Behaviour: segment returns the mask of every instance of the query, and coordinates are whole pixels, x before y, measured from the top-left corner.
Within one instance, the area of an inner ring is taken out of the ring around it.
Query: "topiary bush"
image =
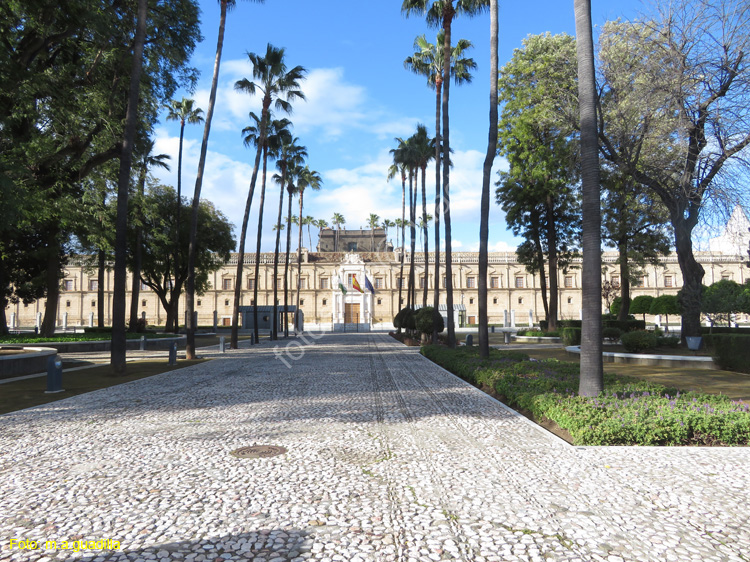
[[[715,334],[709,337],[713,348],[712,357],[721,369],[738,372],[750,373],[750,335],[728,334]]]
[[[623,332],[619,328],[615,327],[604,327],[602,333],[603,339],[611,341],[615,341],[619,340]]]
[[[561,332],[561,338],[564,345],[569,346],[577,346],[581,344],[581,328],[575,327],[564,327]]]
[[[435,318],[434,311],[434,307],[428,307],[424,307],[417,311],[415,317],[415,326],[418,331],[424,334],[431,335],[434,330],[434,322]],[[437,314],[437,332],[442,333],[445,327],[442,315]]]
[[[415,320],[415,314],[413,309],[406,307],[398,312],[394,318],[393,323],[396,328],[400,330],[403,329],[408,329],[412,330],[416,329]]]
[[[651,350],[658,346],[658,337],[653,333],[646,331],[634,331],[622,334],[621,339],[622,344],[628,352],[634,353]]]

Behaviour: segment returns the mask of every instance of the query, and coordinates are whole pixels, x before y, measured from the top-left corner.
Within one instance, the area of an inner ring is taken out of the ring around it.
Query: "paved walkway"
[[[567,445],[383,334],[347,334],[282,344],[229,352],[217,360],[0,417],[0,560],[84,560],[88,562],[138,560],[352,561],[549,561],[737,561],[750,559],[750,448],[577,448]],[[253,444],[284,446],[289,452],[273,458],[238,459],[229,452]],[[73,541],[119,540],[120,550],[73,550]],[[10,549],[10,540],[39,541],[37,550]]]

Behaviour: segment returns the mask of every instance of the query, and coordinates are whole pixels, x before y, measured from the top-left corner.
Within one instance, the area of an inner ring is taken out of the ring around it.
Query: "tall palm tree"
[[[284,332],[285,337],[288,337],[288,318],[287,318],[289,302],[288,298],[289,290],[289,272],[290,260],[291,238],[292,225],[298,223],[297,217],[292,214],[292,200],[297,191],[296,185],[299,176],[299,172],[302,168],[301,165],[290,166],[287,172],[288,213],[286,220],[287,232],[285,258],[284,279],[284,309],[285,313]]]
[[[299,171],[297,189],[299,196],[298,243],[297,258],[297,288],[296,311],[294,324],[295,334],[299,326],[300,299],[301,279],[301,252],[302,246],[303,206],[305,189],[309,188],[317,191],[321,188],[322,180],[320,175],[317,171],[311,170],[307,165]]]
[[[405,228],[407,223],[405,216],[406,180],[407,172],[407,146],[405,141],[397,137],[398,147],[389,151],[393,159],[393,164],[389,167],[388,174],[388,180],[389,180],[400,174],[402,186],[402,215],[400,219],[396,219],[396,224],[400,228],[401,240],[400,269],[398,286],[399,284],[398,310],[401,310],[404,268],[405,250]]]
[[[374,230],[379,226],[378,222],[380,218],[377,214],[371,213],[367,221],[368,226],[371,230],[371,242],[370,251],[374,251]]]
[[[450,161],[449,120],[449,90],[451,74],[451,29],[453,18],[458,14],[470,16],[479,14],[489,6],[489,0],[456,0],[455,5],[453,0],[403,0],[401,12],[408,16],[413,14],[426,15],[428,24],[437,27],[442,26],[444,34],[443,50],[442,135],[440,139],[443,152],[442,159],[445,163]],[[452,283],[450,200],[449,179],[449,166],[442,165],[442,180],[443,212],[445,225],[446,255],[446,300],[448,311],[448,343],[451,348],[456,346],[453,312],[453,281]]]
[[[254,53],[246,53],[253,66],[253,81],[243,78],[235,83],[235,90],[254,95],[258,89],[262,94],[262,109],[260,118],[251,113],[251,118],[257,123],[243,130],[243,134],[247,134],[245,143],[248,144],[248,138],[258,146],[255,163],[241,236],[241,244],[244,250],[244,238],[246,234],[246,224],[257,177],[260,150],[264,151],[264,176],[267,163],[265,157],[268,149],[266,139],[269,131],[271,106],[287,113],[291,113],[293,99],[306,99],[300,89],[299,82],[303,80],[307,71],[299,65],[288,70],[284,61],[285,49],[273,47],[269,42],[265,55],[261,56]],[[237,342],[239,307],[239,292],[245,252],[241,251],[238,259],[232,327],[231,347],[236,348]],[[255,293],[254,326],[254,341],[258,344],[257,305],[257,295]],[[262,208],[259,223],[258,245],[260,245],[262,214]],[[256,293],[259,264],[256,260]]]
[[[388,238],[388,229],[392,227],[396,226],[394,221],[392,221],[389,219],[384,219],[381,225],[385,232],[386,244],[386,248],[387,250]]]
[[[339,213],[335,213],[331,219],[332,225],[336,227],[336,230],[334,238],[334,251],[339,252],[339,237],[341,226],[345,224],[346,221],[343,215]]]
[[[274,286],[273,307],[274,305],[273,328],[272,339],[277,339],[278,331],[277,321],[278,317],[277,295],[278,285],[276,281],[278,277],[278,268],[280,237],[281,231],[284,226],[282,223],[283,203],[284,193],[286,189],[287,181],[287,173],[290,167],[300,166],[307,154],[306,148],[298,144],[299,139],[295,137],[293,138],[283,138],[276,164],[281,174],[275,174],[274,179],[279,186],[280,193],[278,215],[277,221],[274,227],[276,231],[276,238],[274,254],[274,267],[273,272]],[[286,326],[287,304],[285,299],[284,316]],[[286,284],[284,288],[286,298]]]
[[[186,306],[188,313],[186,353],[186,359],[195,359],[195,326],[193,320],[195,308],[195,271],[198,212],[210,130],[216,99],[221,58],[222,54],[227,11],[235,5],[236,0],[219,0],[220,10],[219,28],[216,53],[211,87],[209,97],[209,103],[206,115],[193,200],[188,258],[188,276],[186,284]],[[252,0],[261,3],[265,0]]]
[[[582,288],[583,300],[579,394],[583,396],[597,396],[603,389],[602,336],[601,313],[601,238],[600,189],[596,111],[596,91],[592,26],[590,0],[574,0],[574,6],[576,26],[580,123],[581,138],[580,142],[582,179]]]
[[[180,121],[180,136],[178,154],[177,191],[176,199],[177,203],[176,212],[176,224],[181,225],[182,193],[181,183],[184,134],[186,124],[198,124],[204,121],[202,109],[194,107],[195,101],[184,97],[180,101],[172,100],[166,106],[168,112],[166,118],[169,121]],[[174,240],[175,247],[174,262],[175,280],[179,275],[180,268],[179,257],[179,227],[175,229]],[[178,312],[179,308],[178,299],[179,295],[172,299],[173,304],[174,302],[173,314],[175,321],[175,333],[178,332],[179,321]]]
[[[487,306],[488,295],[487,290],[490,190],[491,171],[497,151],[498,133],[498,0],[491,0],[490,17],[491,36],[490,45],[491,50],[489,127],[487,152],[483,166],[483,178],[480,211],[479,279],[478,290],[479,330],[478,334],[480,355],[483,358],[489,358],[489,336]]]
[[[170,166],[165,162],[171,158],[167,154],[161,154],[157,155],[153,154],[155,143],[154,139],[148,139],[139,152],[135,166],[138,171],[138,192],[133,211],[136,218],[140,215],[140,211],[145,192],[145,184],[150,169],[156,167],[169,170]],[[136,228],[136,243],[133,249],[134,259],[131,287],[131,304],[130,308],[129,331],[136,331],[137,327],[142,253],[142,240],[143,234],[141,225],[139,223]],[[177,321],[175,317],[175,334],[177,331]],[[176,304],[172,311],[176,315]],[[175,251],[175,261],[178,255]]]
[[[284,119],[276,120],[271,118],[269,123],[265,125],[261,121],[259,125],[251,125],[242,130],[245,135],[245,144],[256,144],[263,153],[261,188],[259,203],[259,208],[254,277],[256,281],[254,286],[253,331],[253,339],[255,343],[259,343],[258,307],[258,284],[261,253],[262,229],[267,169],[267,162],[269,157],[276,158],[279,152],[283,140],[291,140],[291,134],[288,129],[291,124],[290,120]],[[241,278],[238,274],[236,285],[240,284]],[[251,117],[257,118],[251,111]]]
[[[416,162],[422,173],[422,217],[419,223],[422,229],[424,256],[424,268],[423,307],[427,307],[429,251],[428,250],[428,229],[426,193],[426,172],[428,164],[435,156],[435,150],[436,140],[429,137],[426,127],[420,123],[413,138],[413,146]]]
[[[315,225],[316,221],[314,217],[307,215],[303,220],[303,226],[307,226],[309,243],[309,250],[312,251],[311,231],[310,227]]]

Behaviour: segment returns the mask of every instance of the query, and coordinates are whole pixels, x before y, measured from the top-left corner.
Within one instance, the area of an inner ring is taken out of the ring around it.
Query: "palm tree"
[[[263,153],[263,158],[261,188],[259,203],[259,208],[254,277],[256,281],[254,287],[254,297],[253,320],[254,324],[253,337],[255,343],[259,343],[258,306],[258,284],[261,253],[262,229],[267,169],[267,162],[269,155],[273,158],[277,157],[282,143],[286,140],[291,141],[291,134],[288,129],[291,123],[288,119],[277,120],[271,119],[269,123],[264,126],[261,119],[260,126],[251,125],[242,130],[245,135],[245,144],[256,144]],[[240,284],[241,277],[238,273],[236,286]],[[258,119],[251,111],[251,116]]]
[[[294,324],[295,332],[299,327],[300,295],[301,273],[301,264],[302,234],[303,218],[302,214],[303,210],[304,192],[308,188],[318,191],[322,183],[322,179],[320,175],[317,171],[311,170],[307,165],[299,171],[297,190],[299,194],[298,244],[297,259],[297,291],[296,312]]]
[[[192,211],[188,258],[188,276],[186,284],[186,306],[188,313],[186,353],[186,359],[195,359],[195,326],[193,320],[195,308],[195,271],[198,212],[211,123],[215,105],[225,29],[227,10],[235,5],[235,0],[219,0],[220,10],[219,30],[213,75],[209,98],[209,105],[207,110],[198,168],[192,206]],[[265,0],[252,0],[261,3]]]
[[[400,247],[399,244],[399,231],[403,231],[404,226],[405,228],[405,223],[403,219],[399,218],[398,218],[393,221],[394,223],[395,228],[396,226],[397,237],[396,248]]]
[[[328,228],[329,225],[325,219],[318,219],[314,221],[313,225],[317,227],[319,231],[318,234],[318,247],[320,244],[320,239],[322,235],[322,231],[324,228]]]
[[[287,172],[288,211],[286,220],[287,232],[285,257],[284,280],[284,309],[285,313],[284,330],[285,337],[288,337],[288,321],[287,317],[289,302],[288,298],[289,286],[289,273],[292,225],[298,224],[297,217],[292,214],[292,201],[293,197],[297,192],[296,182],[298,182],[299,172],[302,168],[301,165],[290,166]]]
[[[309,250],[312,251],[312,247],[311,232],[310,227],[315,225],[316,221],[314,217],[308,215],[302,221],[304,226],[307,226],[309,243]]]
[[[479,330],[478,334],[480,357],[489,359],[489,338],[487,304],[487,280],[488,258],[489,222],[490,194],[490,184],[492,167],[497,151],[498,131],[498,0],[491,0],[490,16],[491,40],[490,44],[491,52],[489,129],[487,150],[483,168],[483,178],[480,211],[479,281],[478,288]]]
[[[339,235],[341,226],[345,224],[346,221],[343,215],[339,213],[334,213],[332,219],[332,223],[336,228],[334,240],[334,251],[339,251]]]
[[[236,280],[234,310],[232,325],[232,335],[230,346],[236,349],[237,342],[239,307],[241,277],[244,259],[244,239],[246,235],[246,227],[258,169],[260,150],[264,151],[264,181],[267,162],[266,157],[268,149],[266,138],[269,133],[271,105],[284,112],[291,113],[292,109],[291,101],[295,99],[306,99],[299,88],[299,82],[304,79],[306,71],[301,65],[288,70],[284,61],[285,49],[273,47],[269,42],[265,56],[260,56],[254,53],[247,53],[253,67],[253,77],[257,82],[244,78],[235,83],[235,90],[254,95],[258,89],[263,95],[261,117],[259,118],[251,111],[250,116],[257,123],[243,130],[246,146],[249,138],[258,148],[246,209],[241,236],[242,249],[239,254]],[[257,305],[257,275],[259,264],[256,258],[256,273],[254,321],[254,341],[258,344]],[[262,217],[262,207],[261,205],[258,236],[258,249],[257,254],[259,259]],[[266,185],[263,181],[263,191]]]
[[[153,155],[155,143],[154,139],[148,139],[144,144],[134,167],[138,170],[138,193],[134,207],[133,212],[137,218],[140,214],[140,210],[145,191],[145,185],[148,174],[150,168],[158,167],[169,170],[169,165],[165,162],[171,158],[165,154]],[[142,229],[139,223],[136,228],[136,243],[133,249],[134,257],[134,265],[132,273],[131,296],[129,331],[136,331],[137,327],[142,253]],[[175,315],[175,332],[176,334],[178,322]],[[173,309],[173,316],[177,310],[176,303]],[[177,248],[175,248],[175,261],[177,258]]]
[[[398,143],[398,147],[390,150],[393,160],[393,164],[389,167],[388,174],[388,180],[392,179],[399,173],[402,185],[402,214],[401,218],[395,221],[401,232],[401,246],[399,284],[398,310],[401,311],[403,280],[403,276],[405,253],[405,228],[408,223],[405,218],[406,177],[407,171],[407,149],[406,142],[399,138],[395,138]]]
[[[375,251],[374,246],[374,231],[378,226],[378,222],[380,218],[377,214],[371,213],[368,219],[367,223],[371,231],[371,242],[370,251]]]
[[[428,229],[426,194],[426,172],[429,162],[434,158],[436,141],[428,137],[427,128],[420,123],[413,138],[413,146],[416,162],[422,173],[422,217],[420,224],[422,230],[424,249],[424,268],[423,307],[427,307],[429,251],[428,250]]]
[[[386,244],[386,250],[388,246],[388,229],[392,227],[396,226],[395,222],[390,220],[391,219],[384,219],[381,225],[385,232]]]
[[[172,100],[166,106],[168,113],[166,117],[167,121],[180,121],[180,135],[178,155],[177,191],[176,224],[181,225],[181,219],[180,218],[182,206],[181,184],[184,132],[186,124],[198,124],[204,121],[202,109],[194,107],[195,101],[184,97],[180,101]],[[175,280],[179,275],[180,268],[179,259],[179,226],[175,230],[175,249],[174,262]],[[175,333],[177,333],[179,324],[178,311],[178,298],[173,298],[174,307]]]
[[[408,16],[414,13],[427,16],[427,23],[436,27],[441,25],[444,32],[443,52],[442,133],[441,139],[443,152],[442,159],[447,163],[450,159],[449,124],[449,90],[451,74],[451,28],[453,18],[459,13],[469,16],[477,15],[488,7],[490,0],[456,0],[456,6],[452,0],[403,0],[402,7],[402,12]],[[452,280],[450,202],[449,183],[449,166],[443,165],[442,170],[443,210],[445,226],[446,254],[446,301],[448,312],[448,343],[451,348],[456,346],[453,312],[453,285]]]
[[[297,144],[299,139],[295,137],[290,139],[284,138],[282,141],[279,157],[277,159],[277,168],[282,174],[274,174],[274,179],[279,186],[280,190],[279,205],[277,222],[274,228],[276,231],[276,238],[274,254],[274,267],[273,271],[274,287],[274,295],[273,299],[274,313],[273,330],[272,339],[277,339],[278,331],[277,321],[278,319],[277,296],[278,287],[276,282],[278,274],[278,266],[280,239],[281,230],[285,227],[282,223],[283,200],[287,182],[287,172],[290,167],[300,166],[307,154],[306,148]],[[287,303],[285,298],[284,317],[286,326]],[[286,283],[284,289],[286,298]]]
[[[591,0],[574,0],[576,26],[580,123],[581,138],[582,202],[582,252],[583,256],[582,287],[583,297],[579,396],[597,396],[603,389],[602,336],[601,313],[601,233],[600,190],[596,110],[596,91],[591,13]]]

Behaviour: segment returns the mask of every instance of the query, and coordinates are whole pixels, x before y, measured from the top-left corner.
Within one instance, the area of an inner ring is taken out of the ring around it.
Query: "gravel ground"
[[[573,448],[383,334],[343,334],[278,342],[215,355],[214,361],[0,417],[0,560],[182,561],[439,561],[746,561],[750,560],[750,448]],[[276,445],[288,452],[269,458],[236,458],[230,452],[251,445]]]

